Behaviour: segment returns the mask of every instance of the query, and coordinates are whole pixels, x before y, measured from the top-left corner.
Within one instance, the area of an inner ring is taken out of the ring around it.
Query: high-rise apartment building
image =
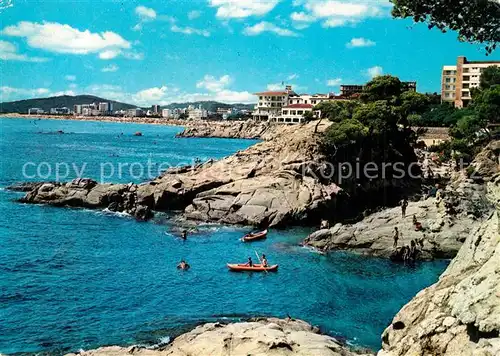
[[[454,104],[458,108],[467,107],[471,101],[471,89],[479,87],[481,75],[485,68],[492,66],[500,66],[500,61],[468,61],[465,56],[458,57],[456,65],[447,65],[443,67],[442,74],[442,85],[441,96],[442,102],[449,102]]]

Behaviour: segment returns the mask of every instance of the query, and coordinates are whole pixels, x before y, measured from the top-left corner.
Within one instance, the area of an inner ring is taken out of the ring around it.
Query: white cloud
[[[262,16],[273,10],[280,0],[209,0],[210,7],[217,7],[216,17],[224,19],[233,18],[244,18],[252,16]]]
[[[67,86],[71,89],[74,89],[78,87],[79,86],[75,83],[71,83]]]
[[[380,66],[373,66],[375,67],[368,68],[365,73],[368,77],[373,78],[377,76],[379,76],[383,74],[383,68]]]
[[[66,75],[65,78],[67,81],[74,81],[76,80],[76,76],[74,75]]]
[[[291,19],[293,23],[293,26],[297,29],[303,29],[308,27],[312,22],[316,21],[316,19],[313,15],[305,13],[306,12],[293,12],[290,16]]]
[[[2,34],[10,36],[26,38],[27,42],[30,47],[41,49],[52,52],[70,54],[85,54],[98,53],[100,58],[107,59],[118,56],[123,50],[132,48],[130,42],[126,40],[116,33],[109,31],[98,33],[93,33],[88,30],[81,31],[65,24],[45,22],[43,24],[21,21],[16,25],[8,26],[3,29]]]
[[[162,100],[167,92],[168,87],[167,86],[164,86],[160,87],[155,87],[142,90],[133,95],[134,102],[139,103],[152,103],[156,101]]]
[[[202,30],[189,27],[180,27],[176,25],[172,25],[171,27],[171,31],[174,32],[181,33],[189,35],[200,35],[205,37],[209,37],[210,36],[210,32],[206,30]]]
[[[228,75],[221,76],[220,78],[217,78],[213,76],[209,75],[205,75],[203,79],[201,81],[197,82],[196,87],[199,88],[203,88],[209,91],[215,92],[223,90],[226,87],[231,84],[232,80],[230,76]]]
[[[272,83],[267,85],[267,90],[272,91],[277,91],[284,90],[285,87],[283,83]]]
[[[100,53],[99,54],[99,58],[105,60],[113,59],[114,58],[121,54],[121,51],[119,50],[107,50]]]
[[[0,60],[13,61],[36,62],[45,62],[49,60],[47,58],[35,57],[29,57],[26,55],[17,53],[17,47],[13,44],[7,41],[0,40]]]
[[[369,18],[386,16],[390,14],[390,10],[392,5],[389,0],[304,0],[295,2],[293,6],[302,6],[304,11],[291,13],[291,18],[296,26],[306,27],[311,23],[317,21],[321,21],[323,27],[327,28],[332,27],[337,27],[355,24]]]
[[[191,20],[198,18],[201,16],[201,11],[193,10],[188,13],[188,19]]]
[[[292,90],[296,91],[296,92],[305,90],[308,88],[297,84],[293,84],[289,83],[285,84],[284,82],[279,82],[281,83],[271,83],[267,85],[267,90],[272,91],[280,91],[285,90],[285,86],[287,85],[291,85],[292,86]]]
[[[258,35],[262,33],[267,32],[273,33],[279,36],[296,37],[299,35],[291,30],[279,27],[269,22],[263,21],[252,26],[248,27],[244,29],[243,33],[248,36],[253,36]]]
[[[142,60],[144,59],[144,55],[143,53],[135,52],[124,52],[123,55],[125,58],[135,60]]]
[[[298,78],[299,76],[299,75],[294,73],[294,74],[289,75],[287,78],[287,80],[293,80]]]
[[[51,91],[47,88],[35,88],[31,89],[19,88],[7,86],[0,86],[0,102],[3,102],[13,100],[17,100],[27,98],[40,97],[47,96]]]
[[[360,37],[362,38],[352,38],[351,41],[346,44],[346,47],[350,48],[365,47],[371,47],[376,45],[376,43],[375,42],[365,38]]]
[[[327,86],[334,87],[338,86],[342,83],[342,79],[340,78],[333,78],[335,79],[331,79],[327,80]]]
[[[107,66],[102,68],[101,71],[102,72],[115,72],[120,68],[114,64],[111,64]]]
[[[135,9],[135,13],[139,16],[141,20],[146,21],[148,21],[156,19],[157,15],[156,11],[154,9],[143,6],[137,6]]]

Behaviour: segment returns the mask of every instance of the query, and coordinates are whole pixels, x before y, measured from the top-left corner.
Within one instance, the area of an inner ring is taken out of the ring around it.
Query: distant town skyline
[[[340,84],[362,84],[379,74],[392,74],[406,81],[417,81],[419,92],[441,92],[441,69],[463,55],[472,60],[500,60],[498,51],[487,57],[482,46],[459,42],[455,32],[442,33],[436,29],[428,30],[426,24],[413,24],[411,20],[395,20],[390,17],[390,1],[350,0],[251,0],[103,1],[83,0],[79,2],[10,0],[1,2],[0,55],[1,67],[0,102],[48,96],[90,94],[139,106],[208,100],[230,103],[255,103],[255,92],[281,89],[288,84],[298,93],[338,93]]]

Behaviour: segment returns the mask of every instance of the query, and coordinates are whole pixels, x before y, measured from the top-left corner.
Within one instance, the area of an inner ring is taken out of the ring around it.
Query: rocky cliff
[[[316,231],[305,239],[304,243],[322,251],[341,250],[349,250],[357,253],[402,260],[402,246],[409,246],[412,240],[419,242],[417,259],[426,260],[436,258],[453,258],[457,253],[468,236],[486,220],[494,209],[490,193],[496,185],[489,185],[490,195],[489,199],[485,183],[494,179],[496,173],[500,171],[499,161],[500,157],[500,141],[493,141],[478,154],[469,169],[452,173],[448,182],[439,187],[439,197],[426,197],[409,203],[404,218],[400,207],[385,209],[369,215],[355,224],[336,224],[333,228]],[[395,249],[393,237],[395,227],[399,232],[399,239]],[[417,230],[414,224],[414,219],[421,225]],[[432,171],[437,172],[437,168],[433,167]]]
[[[316,231],[305,239],[304,243],[322,251],[339,250],[347,250],[362,254],[388,258],[399,259],[402,246],[410,246],[411,240],[420,241],[418,259],[425,260],[436,258],[453,258],[456,254],[469,234],[483,222],[493,208],[486,198],[486,191],[484,185],[475,183],[463,173],[457,175],[455,184],[450,184],[443,191],[443,199],[438,199],[431,197],[409,203],[404,218],[400,207],[386,209],[369,215],[359,222],[351,225],[336,224],[333,228]],[[395,227],[399,232],[399,239],[395,249],[393,237]],[[418,230],[413,223],[414,216],[421,226]]]
[[[285,320],[272,318],[225,325],[214,323],[206,324],[198,327],[193,330],[174,339],[172,343],[163,348],[154,350],[133,346],[128,348],[116,347],[104,347],[99,349],[78,353],[82,356],[97,356],[140,355],[149,356],[224,355],[244,356],[251,355],[268,355],[283,356],[287,355],[320,356],[352,356],[360,355],[339,344],[334,338],[320,334],[318,330],[305,322],[298,320]]]
[[[210,161],[194,166],[181,167],[168,170],[163,175],[152,181],[141,184],[102,184],[86,179],[81,179],[68,183],[54,183],[36,184],[21,201],[27,203],[40,203],[61,206],[96,208],[107,208],[112,211],[128,212],[140,219],[146,219],[152,216],[154,210],[184,210],[187,218],[199,220],[236,224],[276,226],[319,218],[318,213],[329,208],[341,190],[336,184],[324,184],[316,175],[322,167],[323,158],[319,148],[319,135],[315,133],[315,124],[297,126],[281,126],[272,140],[259,143],[218,161]],[[325,129],[329,124],[325,123],[319,127],[320,131]]]
[[[276,133],[280,131],[280,125],[266,122],[255,122],[251,120],[246,121],[220,121],[216,122],[200,121],[193,124],[188,123],[183,132],[177,134],[177,137],[210,137],[229,138],[252,139],[258,139],[267,140],[272,138]]]
[[[496,211],[492,212],[487,220],[477,227],[468,237],[455,258],[436,284],[422,291],[396,315],[392,323],[385,331],[382,337],[383,347],[378,356],[448,355],[453,356],[480,355],[489,356],[500,355],[500,226],[499,222],[500,210],[500,174],[492,177],[488,186],[489,197],[496,206]]]

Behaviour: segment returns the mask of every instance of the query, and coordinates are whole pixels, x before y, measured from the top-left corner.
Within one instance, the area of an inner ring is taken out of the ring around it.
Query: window
[[[463,86],[463,88],[468,89],[470,87],[468,83],[464,83]]]
[[[308,103],[306,99],[304,102],[306,105]]]
[[[467,91],[462,91],[462,97],[469,97],[470,95],[471,94]]]
[[[463,73],[469,73],[469,68],[464,68],[463,71]]]
[[[451,88],[451,86],[450,85],[446,85],[445,88],[446,90],[450,90]]]
[[[259,100],[262,100],[264,98],[261,96],[259,96]]]
[[[296,111],[295,110],[291,110],[290,113],[292,115],[296,115]]]
[[[463,81],[470,81],[470,76],[464,76],[463,79]]]
[[[283,110],[283,115],[287,115],[288,114],[288,110]]]
[[[304,113],[302,112],[304,111],[301,110],[297,111],[298,116],[299,115],[302,115]]]
[[[446,78],[445,81],[446,83],[450,83],[451,81],[451,79],[450,78]]]
[[[276,99],[275,95],[274,97],[273,95],[271,98],[272,101],[275,101]]]

